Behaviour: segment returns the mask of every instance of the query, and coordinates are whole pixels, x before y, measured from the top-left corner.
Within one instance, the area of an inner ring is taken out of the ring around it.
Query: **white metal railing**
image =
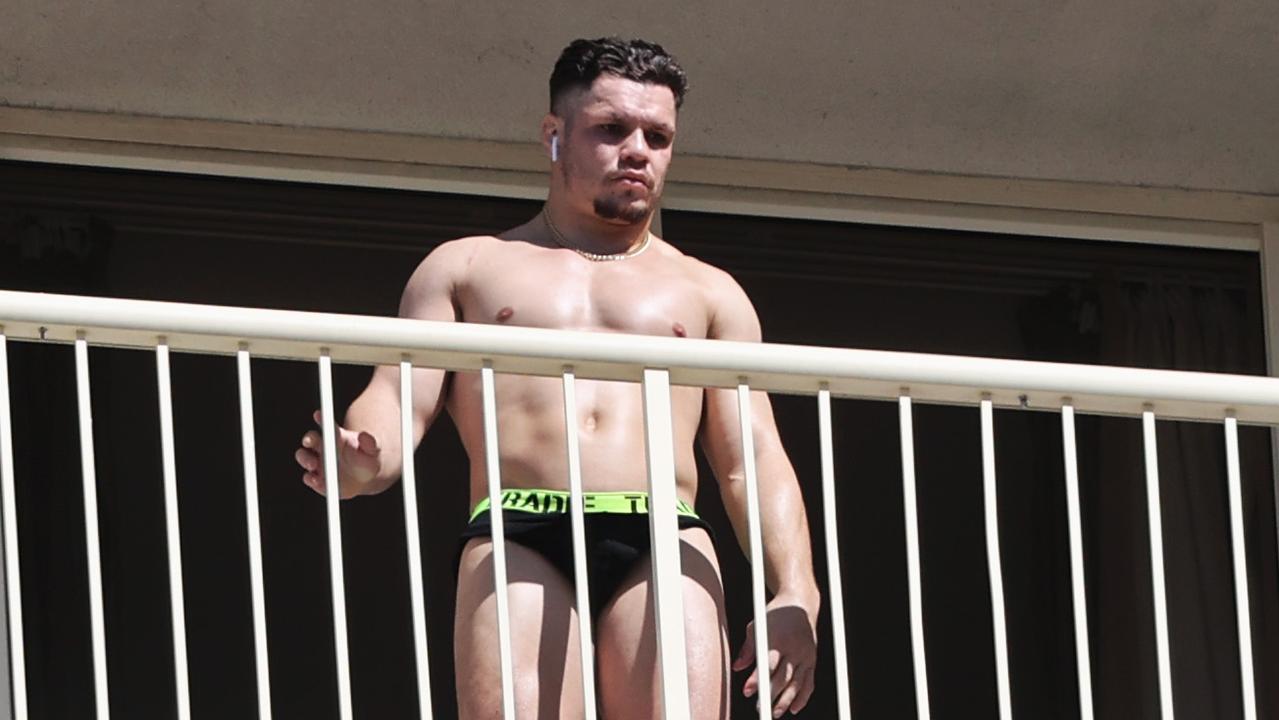
[[[169,351],[235,355],[238,363],[260,716],[271,717],[252,418],[251,355],[318,362],[327,478],[336,478],[331,362],[400,365],[402,438],[408,448],[411,436],[410,377],[413,366],[481,372],[490,503],[501,508],[494,375],[499,372],[558,377],[563,379],[579,603],[586,597],[582,543],[581,480],[573,406],[576,377],[641,382],[649,473],[658,644],[665,718],[688,718],[670,411],[671,384],[737,389],[746,469],[757,659],[768,658],[758,498],[749,411],[751,390],[808,394],[817,397],[839,718],[850,718],[842,591],[839,567],[830,400],[834,395],[898,401],[901,432],[911,626],[918,717],[930,717],[915,493],[912,407],[915,402],[958,403],[976,407],[981,413],[985,510],[1001,720],[1012,717],[995,496],[993,407],[1029,407],[1061,413],[1081,712],[1088,719],[1093,713],[1074,422],[1076,411],[1140,416],[1144,424],[1160,693],[1163,718],[1173,717],[1162,551],[1155,423],[1159,417],[1222,422],[1226,438],[1243,703],[1247,720],[1256,716],[1237,436],[1237,422],[1279,424],[1279,379],[929,355],[514,328],[340,315],[74,297],[0,291],[0,467],[14,716],[27,718],[20,581],[7,353],[7,340],[69,342],[75,345],[97,714],[107,718],[107,693],[88,364],[88,344],[155,349],[163,419],[171,410],[166,378]],[[188,713],[176,498],[180,485],[172,459],[172,421],[164,418],[162,426],[179,717]],[[422,718],[431,716],[413,464],[405,462],[406,526]],[[346,638],[338,494],[331,485],[327,501],[340,714],[352,718]],[[494,564],[503,673],[503,705],[508,719],[514,717],[502,513],[493,512]],[[589,614],[580,612],[585,701],[594,708]],[[767,673],[760,673],[760,697],[768,697]],[[767,703],[761,703],[760,718],[769,717]]]

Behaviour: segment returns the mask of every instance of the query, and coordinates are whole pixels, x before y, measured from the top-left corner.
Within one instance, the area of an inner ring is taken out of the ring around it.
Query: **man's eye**
[[[664,147],[670,142],[669,137],[661,133],[653,132],[647,134],[647,140],[650,145],[656,147]]]

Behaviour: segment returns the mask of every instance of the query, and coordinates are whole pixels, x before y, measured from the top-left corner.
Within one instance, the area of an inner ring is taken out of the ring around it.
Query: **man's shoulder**
[[[430,304],[433,298],[452,297],[457,288],[464,283],[468,269],[487,243],[499,242],[496,237],[489,235],[477,235],[448,240],[432,248],[416,267],[405,285],[401,301],[401,315],[415,316],[419,308]]]
[[[485,246],[500,242],[498,236],[492,235],[471,235],[445,241],[431,249],[423,262],[433,261],[440,262],[452,262],[461,259],[469,259],[482,250]]]
[[[493,234],[479,234],[461,237],[446,241],[433,248],[423,261],[423,265],[429,266],[438,265],[450,269],[460,269],[464,270],[474,264],[477,259],[497,250],[509,249],[513,241],[517,244],[521,241],[528,242],[528,222],[502,232]]]
[[[456,278],[468,268],[477,256],[489,245],[500,242],[497,236],[489,235],[474,235],[448,240],[433,247],[421,261],[410,280],[411,283],[424,281],[436,276],[448,276]]]

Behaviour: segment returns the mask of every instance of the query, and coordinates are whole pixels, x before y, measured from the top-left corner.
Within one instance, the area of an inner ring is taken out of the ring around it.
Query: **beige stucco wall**
[[[684,153],[949,173],[1279,194],[1279,4],[1272,1],[1138,0],[1118,4],[1099,0],[1017,0],[772,3],[768,1],[588,5],[564,2],[493,3],[315,0],[138,0],[126,4],[86,0],[5,0],[0,32],[0,104],[511,141],[531,141],[545,104],[545,79],[560,46],[575,36],[615,33],[655,38],[682,58],[694,85],[683,114],[679,147]]]

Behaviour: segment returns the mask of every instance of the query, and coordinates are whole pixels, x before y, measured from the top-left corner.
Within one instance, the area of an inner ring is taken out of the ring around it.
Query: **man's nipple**
[[[680,322],[675,322],[672,327],[673,334],[677,337],[687,337],[687,332],[684,326]]]
[[[505,306],[497,313],[496,318],[497,322],[507,322],[514,314],[514,309],[509,306]]]

